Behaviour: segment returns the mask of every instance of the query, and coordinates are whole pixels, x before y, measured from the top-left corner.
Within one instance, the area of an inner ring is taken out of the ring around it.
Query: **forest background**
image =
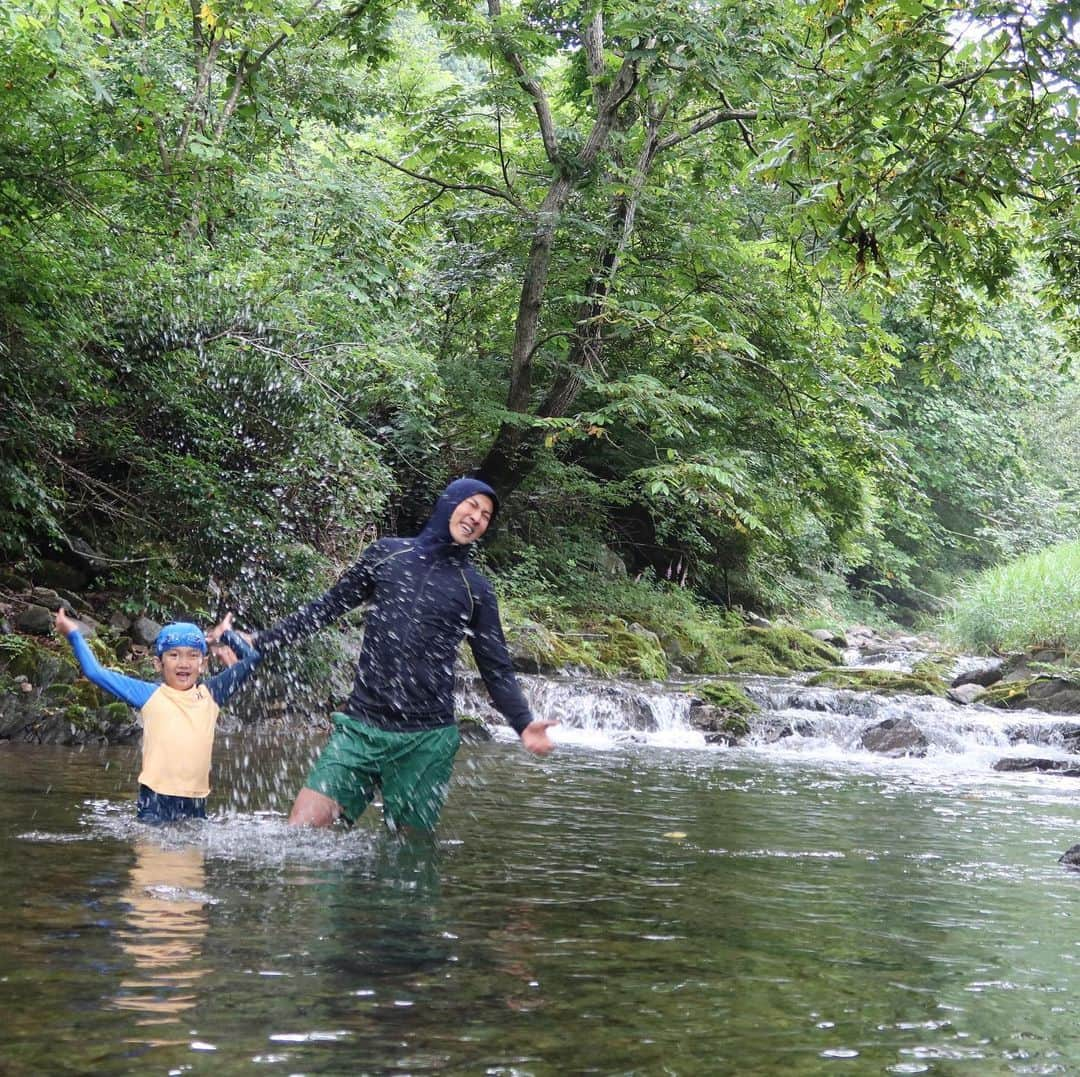
[[[149,613],[168,613],[170,587],[185,584],[258,626],[327,582],[377,533],[412,533],[447,479],[480,468],[506,502],[484,558],[512,612],[564,626],[613,619],[652,626],[737,609],[834,620],[935,611],[963,574],[1080,535],[1080,390],[1075,363],[1080,246],[1076,4],[881,2],[383,2],[327,0],[20,0],[0,13],[0,560],[25,569],[89,543],[109,583]]]

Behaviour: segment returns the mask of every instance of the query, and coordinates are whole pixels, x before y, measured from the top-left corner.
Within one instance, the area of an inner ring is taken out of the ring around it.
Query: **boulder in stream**
[[[987,688],[977,683],[968,683],[950,688],[947,693],[947,698],[962,705],[968,705],[975,702],[987,693]]]
[[[1072,715],[1080,715],[1080,681],[1065,676],[1055,677],[1051,676],[1011,682],[1005,680],[987,690],[983,702],[999,708],[1011,710],[1036,709],[1045,713]]]
[[[993,769],[1004,772],[1040,772],[1055,773],[1069,777],[1080,777],[1080,765],[1069,760],[1019,757],[1007,757],[999,760],[995,763]]]
[[[1076,844],[1071,847],[1060,857],[1058,862],[1071,869],[1080,870],[1080,844]]]
[[[835,667],[823,670],[810,678],[806,683],[811,687],[828,687],[869,692],[891,696],[906,694],[945,696],[946,686],[940,677],[932,674],[899,671],[888,669],[873,669],[850,667]]]
[[[987,688],[1001,680],[1003,676],[1002,659],[993,659],[986,665],[982,665],[966,670],[955,677],[951,682],[951,687],[956,688],[968,685],[976,685]]]
[[[908,718],[889,718],[865,730],[862,735],[861,742],[863,748],[893,758],[908,756],[920,758],[926,755],[929,741],[918,725]]]

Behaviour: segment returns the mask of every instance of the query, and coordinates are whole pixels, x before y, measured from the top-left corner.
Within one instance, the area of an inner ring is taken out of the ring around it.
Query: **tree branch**
[[[438,186],[441,190],[476,191],[507,201],[517,209],[522,209],[521,205],[513,194],[485,184],[469,184],[453,183],[409,169],[382,155],[369,150],[360,150],[364,155],[369,156],[417,180]]]
[[[740,124],[758,118],[759,112],[755,109],[745,109],[741,110],[724,108],[713,111],[699,119],[683,132],[674,132],[658,142],[657,153],[662,152],[689,139],[706,130],[725,122],[736,122]]]
[[[538,80],[529,75],[519,55],[511,46],[505,34],[496,27],[494,31],[495,39],[504,58],[514,72],[520,85],[532,99],[547,157],[552,164],[558,165],[560,156],[558,143],[553,119],[548,101]],[[500,0],[488,0],[488,12],[493,23],[502,13]]]
[[[584,38],[585,54],[587,70],[592,84],[594,108],[600,109],[602,98],[601,80],[604,72],[603,51],[603,14],[602,9],[598,8],[592,20],[585,29]]]

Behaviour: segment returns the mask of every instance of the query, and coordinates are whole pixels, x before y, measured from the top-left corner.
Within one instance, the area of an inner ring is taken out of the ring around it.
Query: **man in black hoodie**
[[[469,547],[484,535],[498,506],[495,492],[480,480],[465,478],[448,484],[428,522],[416,538],[384,538],[374,542],[329,591],[256,637],[258,650],[265,656],[281,645],[306,638],[353,608],[367,603],[364,637],[351,695],[340,713],[333,714],[334,731],[293,804],[289,824],[327,826],[339,818],[353,823],[381,787],[386,821],[392,826],[433,831],[445,800],[454,757],[460,742],[453,706],[454,667],[458,646],[466,635],[491,698],[530,752],[544,756],[554,748],[547,731],[554,721],[533,719],[515,676],[503,636],[494,589],[469,561]]]

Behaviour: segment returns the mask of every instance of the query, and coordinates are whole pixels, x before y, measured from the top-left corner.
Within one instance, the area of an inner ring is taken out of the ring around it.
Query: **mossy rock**
[[[35,683],[45,686],[56,684],[73,684],[78,680],[81,671],[69,653],[46,652],[45,656],[40,661],[34,679]]]
[[[1028,701],[1028,689],[1036,678],[1029,678],[1010,682],[1000,681],[986,689],[985,694],[980,697],[980,702],[987,705],[1003,709],[1015,709],[1023,706]]]
[[[107,724],[121,724],[128,723],[133,720],[132,711],[128,704],[118,701],[114,701],[106,703],[98,708],[98,719]]]
[[[554,633],[538,622],[528,620],[507,625],[506,631],[507,643],[515,669],[521,672],[534,673],[555,671],[560,667],[558,640]]]
[[[64,709],[64,719],[82,731],[97,730],[98,724],[96,713],[85,706],[73,704]]]
[[[689,719],[691,726],[704,734],[706,742],[710,744],[724,744],[732,746],[749,735],[750,727],[747,715],[730,711],[722,707],[707,703],[691,708]]]
[[[702,675],[721,675],[733,671],[731,649],[731,626],[724,627],[708,622],[699,622],[687,626],[684,631],[675,630],[667,634],[662,641],[668,661],[688,673]],[[754,651],[756,658],[746,664],[755,667],[744,671],[753,672],[765,661],[760,652]]]
[[[727,715],[722,726],[725,732],[738,739],[742,739],[749,735],[750,731],[750,726],[746,717],[742,715]]]
[[[759,709],[758,705],[751,700],[742,687],[729,681],[708,681],[696,685],[692,691],[694,695],[700,696],[708,703],[732,714],[746,716],[757,713]]]
[[[980,702],[1003,709],[1023,709],[1027,707],[1058,714],[1074,714],[1080,711],[1080,680],[1064,677],[1036,677],[1029,679],[1010,682],[999,682],[991,687],[980,698]]]
[[[636,678],[652,680],[665,680],[669,674],[667,660],[657,634],[637,626],[627,626],[616,623],[608,628],[604,636],[596,642],[596,655],[604,669],[612,673],[624,673]]]
[[[585,640],[572,636],[553,634],[554,669],[578,668],[599,674],[606,673],[594,650],[590,645],[592,641]]]
[[[790,673],[791,669],[777,660],[769,651],[759,646],[741,645],[733,645],[725,651],[723,672],[780,676]]]
[[[477,715],[463,714],[458,717],[458,729],[462,740],[468,742],[489,741],[493,739],[493,734],[485,721]]]
[[[931,655],[913,664],[912,669],[912,674],[919,677],[927,676],[934,677],[944,680],[950,679],[958,656],[948,653],[939,653]]]
[[[885,695],[911,694],[945,696],[947,692],[947,685],[939,676],[928,674],[918,675],[901,671],[882,669],[854,669],[847,667],[837,667],[824,670],[809,679],[806,684],[815,687],[819,686],[860,691],[867,691]]]
[[[836,648],[797,628],[782,626],[762,628],[748,626],[726,633],[725,656],[733,672],[752,672],[778,675],[793,671],[812,671],[839,664],[841,656]]]
[[[27,636],[13,634],[0,638],[0,667],[9,677],[14,678],[21,676],[34,683],[38,683],[37,678],[39,668],[45,660],[52,658],[51,652],[43,645]]]
[[[70,697],[74,703],[95,710],[101,707],[105,700],[104,693],[93,683],[84,679],[73,685]]]

